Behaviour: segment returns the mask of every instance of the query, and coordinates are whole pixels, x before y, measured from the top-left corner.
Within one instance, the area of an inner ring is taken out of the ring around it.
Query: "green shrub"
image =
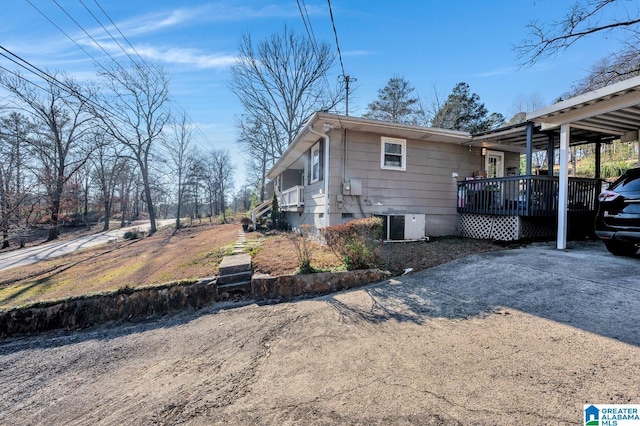
[[[355,220],[344,224],[327,227],[320,230],[321,234],[325,240],[328,246],[344,264],[347,270],[366,269],[376,267],[379,263],[379,259],[381,247],[381,240],[382,220],[379,218],[365,218]]]

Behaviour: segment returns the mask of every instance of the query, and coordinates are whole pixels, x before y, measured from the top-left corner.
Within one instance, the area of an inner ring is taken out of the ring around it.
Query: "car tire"
[[[614,241],[610,240],[611,241],[605,241],[605,245],[608,251],[614,255],[619,256],[632,256],[638,252],[639,248],[635,244],[631,243],[618,241]]]

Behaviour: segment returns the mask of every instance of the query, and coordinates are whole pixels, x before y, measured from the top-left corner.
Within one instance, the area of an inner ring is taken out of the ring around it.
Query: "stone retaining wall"
[[[165,314],[169,312],[187,308],[198,309],[215,302],[217,298],[217,286],[213,278],[192,283],[175,283],[159,286],[132,289],[126,288],[110,293],[72,298],[61,301],[44,302],[0,312],[0,337],[21,334],[29,334],[58,329],[78,329],[113,320],[127,320]]]
[[[252,294],[255,299],[266,299],[289,298],[306,295],[317,295],[340,291],[384,280],[391,275],[388,271],[383,271],[376,269],[353,271],[329,272],[310,274],[287,275],[275,277],[264,275],[254,275],[252,279]]]
[[[81,329],[109,321],[142,318],[160,315],[187,308],[198,309],[218,301],[216,278],[212,278],[190,283],[172,283],[166,285],[131,289],[127,288],[104,294],[83,296],[62,300],[41,303],[0,312],[0,337],[24,334],[30,334],[59,329],[70,330]],[[388,271],[372,270],[347,271],[334,273],[329,272],[304,275],[290,275],[274,277],[254,274],[251,284],[251,298],[256,300],[273,299],[286,299],[299,296],[324,294],[352,288],[383,280],[391,276]]]

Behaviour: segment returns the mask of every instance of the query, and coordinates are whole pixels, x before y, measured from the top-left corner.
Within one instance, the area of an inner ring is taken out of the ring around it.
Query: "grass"
[[[188,280],[216,275],[218,267],[224,255],[230,252],[237,235],[238,225],[229,224],[225,225],[211,225],[183,228],[176,232],[169,228],[160,230],[154,235],[132,241],[124,241],[93,248],[32,265],[2,271],[0,282],[0,309],[5,309],[38,301],[59,299],[112,291],[130,287],[155,285],[182,280]]]
[[[32,265],[3,271],[0,280],[0,310],[45,301],[79,297],[149,286],[161,286],[171,282],[188,281],[217,275],[219,265],[223,257],[231,253],[240,228],[240,224],[207,225],[188,227],[176,231],[170,228],[160,230],[155,234],[142,239],[121,241],[93,248]],[[440,238],[428,242],[383,244],[379,267],[399,276],[407,267],[416,271],[480,252],[504,249],[505,245],[497,245],[490,242],[458,238]],[[252,257],[254,272],[274,275],[295,274],[299,266],[294,246],[284,233],[277,232],[247,232],[247,251]],[[317,271],[344,271],[343,263],[325,246],[311,242],[311,266]]]

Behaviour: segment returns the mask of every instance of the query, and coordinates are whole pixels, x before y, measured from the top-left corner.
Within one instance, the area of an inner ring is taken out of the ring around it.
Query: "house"
[[[343,223],[356,218],[374,215],[384,217],[385,238],[389,240],[419,239],[425,236],[456,235],[503,240],[556,237],[558,249],[565,249],[568,236],[583,234],[591,230],[603,181],[600,177],[600,154],[602,145],[617,140],[632,142],[640,139],[640,75],[526,114],[526,122],[478,134],[415,126],[321,113],[314,114],[293,142],[268,173],[280,197],[280,205],[291,225],[309,224],[317,228]],[[587,179],[569,178],[569,147],[592,143],[595,154],[595,177]],[[545,173],[533,173],[532,158],[534,150],[545,151],[552,164]],[[268,202],[253,210],[254,221],[269,210]],[[525,160],[524,174],[519,176],[521,154]],[[557,158],[559,173],[553,176],[553,162]]]
[[[473,136],[465,132],[385,122],[318,112],[313,115],[286,151],[269,171],[268,177],[274,181],[280,204],[289,224],[294,227],[306,224],[319,228],[344,223],[357,218],[379,216],[383,217],[385,238],[389,240],[413,240],[431,236],[454,235],[460,234],[458,206],[458,179],[480,175],[479,171],[487,171],[489,178],[505,176],[506,171],[518,170],[521,149],[487,149],[469,145]],[[258,215],[269,210],[264,204],[253,213]]]

